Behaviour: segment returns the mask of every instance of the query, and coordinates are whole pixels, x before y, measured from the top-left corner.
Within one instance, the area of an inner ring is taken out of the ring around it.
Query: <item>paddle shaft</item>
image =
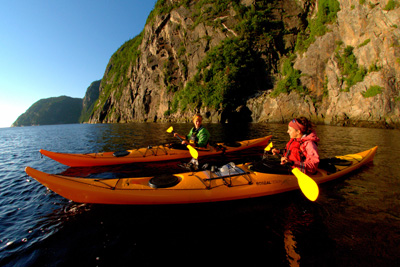
[[[177,133],[176,137],[182,142],[184,141]],[[172,130],[172,134],[175,134],[174,130],[173,132]]]

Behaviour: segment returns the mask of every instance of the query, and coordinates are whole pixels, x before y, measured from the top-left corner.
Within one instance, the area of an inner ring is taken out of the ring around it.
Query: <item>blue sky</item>
[[[139,34],[143,29],[147,18],[157,1],[153,0],[41,0],[34,1],[26,0],[1,1],[0,16],[0,127],[8,127],[35,102],[43,98],[54,97],[64,95],[83,98],[87,88],[93,81],[101,79],[111,56],[123,43]]]

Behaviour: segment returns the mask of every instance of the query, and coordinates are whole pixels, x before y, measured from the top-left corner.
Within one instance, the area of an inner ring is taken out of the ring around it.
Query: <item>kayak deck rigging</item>
[[[234,185],[232,181],[232,178],[239,176],[243,178],[248,182],[247,184],[251,185],[253,182],[250,175],[250,171],[245,171],[241,168],[235,166],[230,163],[225,165],[228,169],[229,167],[228,172],[218,171],[213,171],[211,170],[213,169],[201,171],[207,176],[204,178],[200,177],[194,173],[192,175],[199,179],[204,185],[206,189],[212,189],[212,181],[215,180],[222,180],[224,184],[225,185],[229,187],[236,186],[240,186],[238,185]]]

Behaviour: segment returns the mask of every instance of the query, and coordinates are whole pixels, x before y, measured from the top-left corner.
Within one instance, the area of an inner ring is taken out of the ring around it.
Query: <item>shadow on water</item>
[[[400,241],[400,184],[397,167],[400,150],[400,131],[390,130],[317,126],[317,132],[321,139],[319,146],[321,157],[353,153],[379,145],[374,162],[353,173],[335,181],[320,185],[320,198],[315,202],[310,202],[298,191],[272,196],[219,203],[157,206],[92,205],[72,203],[50,191],[25,175],[23,168],[28,165],[46,172],[86,176],[107,173],[125,173],[142,175],[147,168],[157,172],[177,171],[176,162],[98,168],[67,168],[46,158],[40,158],[37,152],[40,148],[56,151],[82,153],[119,150],[128,148],[176,142],[175,138],[164,131],[172,125],[179,134],[189,132],[190,124],[148,124],[104,125],[73,125],[30,127],[0,130],[0,138],[7,141],[0,144],[0,266],[7,266],[132,266],[151,266],[163,264],[172,264],[180,266],[214,265],[275,266],[398,266]],[[275,146],[283,147],[288,139],[286,125],[271,124],[221,125],[212,124],[205,126],[212,132],[214,141],[234,141],[255,138],[272,134]],[[235,158],[217,159],[223,161],[239,161],[246,157],[242,154]]]

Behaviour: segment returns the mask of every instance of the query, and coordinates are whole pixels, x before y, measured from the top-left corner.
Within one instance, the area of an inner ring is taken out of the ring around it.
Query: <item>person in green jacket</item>
[[[210,134],[207,129],[203,127],[202,122],[203,118],[200,114],[196,114],[193,118],[193,122],[194,126],[186,137],[181,136],[177,133],[174,133],[174,137],[179,136],[182,140],[183,138],[182,145],[191,145],[197,147],[206,148],[208,144],[210,136]]]

